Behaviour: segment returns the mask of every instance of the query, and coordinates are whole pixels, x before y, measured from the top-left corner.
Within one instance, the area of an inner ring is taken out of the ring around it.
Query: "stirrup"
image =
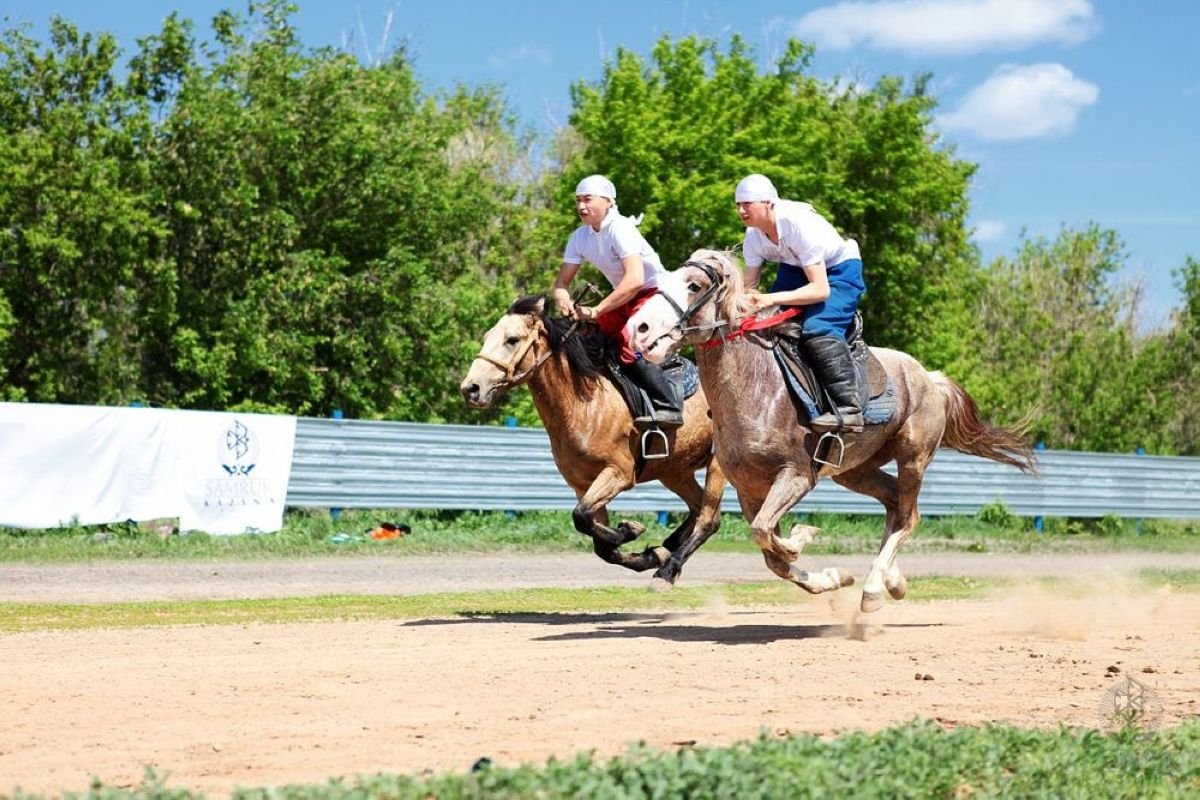
[[[822,434],[814,448],[813,461],[820,464],[830,466],[837,470],[842,466],[846,447],[840,431],[829,431]],[[830,450],[826,454],[829,458],[822,457],[822,452],[827,446]],[[832,456],[836,451],[836,461],[832,460]]]
[[[641,453],[644,460],[658,460],[666,458],[670,455],[670,445],[665,432],[656,424],[643,430],[641,438]],[[661,452],[649,452],[655,444],[661,445]]]

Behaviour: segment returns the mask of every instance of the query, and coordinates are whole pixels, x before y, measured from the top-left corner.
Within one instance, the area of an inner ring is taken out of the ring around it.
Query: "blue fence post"
[[[514,428],[518,427],[518,422],[515,416],[509,415],[505,421],[505,426],[508,428]],[[507,519],[514,519],[516,516],[516,512],[512,510],[507,510],[504,512]]]
[[[329,509],[332,522],[337,523],[340,518],[341,508],[335,507]],[[337,420],[343,419],[343,410],[339,408],[333,408],[331,414],[331,418]]]
[[[1143,518],[1139,516],[1136,522],[1135,535],[1139,536],[1142,534],[1143,522]],[[1145,456],[1145,451],[1144,447],[1139,445],[1135,451],[1135,456]]]
[[[657,521],[660,526],[664,526],[668,524],[669,515],[667,511],[657,511]]]
[[[1044,517],[1038,514],[1034,519],[1034,523],[1035,531],[1039,534],[1044,534]],[[1044,442],[1040,441],[1035,444],[1034,451],[1040,453],[1046,450]]]

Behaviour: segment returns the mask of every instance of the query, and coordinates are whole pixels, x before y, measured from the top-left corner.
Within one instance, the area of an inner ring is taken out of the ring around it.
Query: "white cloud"
[[[1098,26],[1090,0],[885,0],[881,2],[843,2],[817,9],[807,14],[792,26],[793,34],[830,49],[845,50],[864,45],[885,50],[932,54],[960,54],[999,50],[1016,50],[1044,42],[1075,44],[1088,39]]]
[[[986,81],[972,89],[957,109],[938,117],[939,126],[946,131],[962,131],[986,140],[1014,140],[1066,134],[1073,129],[1082,110],[1096,102],[1099,95],[1099,87],[1078,78],[1065,66],[1053,62],[1025,66],[1005,65],[996,70]]]
[[[979,243],[994,241],[1002,237],[1005,233],[1007,229],[1007,225],[1003,221],[995,220],[980,220],[974,227],[972,238]]]
[[[517,63],[529,61],[544,65],[552,63],[553,59],[550,50],[544,46],[527,44],[503,54],[489,56],[488,63],[492,68],[500,70],[506,69]]]

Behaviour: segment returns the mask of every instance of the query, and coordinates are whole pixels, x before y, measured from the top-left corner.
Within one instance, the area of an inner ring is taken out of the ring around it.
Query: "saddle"
[[[608,375],[619,391],[634,418],[653,415],[653,408],[650,400],[643,389],[628,376],[614,359],[608,362]],[[698,370],[694,363],[688,359],[676,354],[664,361],[660,366],[665,376],[682,389],[682,395],[685,400],[693,396],[699,388],[699,377]]]
[[[800,324],[788,322],[777,327],[774,353],[794,403],[810,420],[830,410],[827,397],[803,356],[800,346]],[[868,398],[863,411],[865,425],[883,424],[892,418],[896,405],[895,389],[891,377],[861,336],[862,324],[858,314],[847,335],[856,374],[860,397]]]

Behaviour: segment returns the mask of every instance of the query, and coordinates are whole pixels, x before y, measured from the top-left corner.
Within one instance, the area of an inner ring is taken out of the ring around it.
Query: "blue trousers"
[[[861,259],[849,259],[832,266],[827,266],[827,273],[830,290],[830,297],[822,302],[802,307],[802,335],[807,336],[832,336],[844,340],[854,317],[860,299],[866,288],[863,276],[863,265]],[[786,291],[802,287],[808,284],[808,280],[802,268],[781,262],[771,292]]]

